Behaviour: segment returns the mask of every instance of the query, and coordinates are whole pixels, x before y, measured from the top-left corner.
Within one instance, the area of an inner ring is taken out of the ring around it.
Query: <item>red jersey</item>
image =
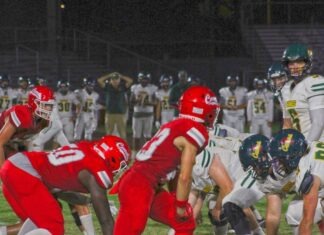
[[[176,138],[181,136],[187,139],[191,143],[198,148],[199,153],[208,143],[208,135],[207,128],[202,124],[189,119],[179,118],[162,126],[158,132],[148,141],[136,155],[136,160],[132,168],[146,177],[154,184],[166,179],[169,180],[177,169],[181,162],[181,151],[172,143]]]
[[[3,127],[7,119],[8,119],[11,124],[17,128],[17,130],[11,139],[19,138],[24,138],[28,137],[28,135],[37,133],[39,131],[45,126],[46,126],[48,122],[44,123],[43,119],[39,119],[39,122],[36,122],[34,117],[32,111],[28,105],[15,105],[0,114],[0,127]]]
[[[93,143],[86,141],[75,144],[71,144],[57,149],[50,152],[25,152],[22,154],[17,154],[8,159],[10,161],[16,166],[21,169],[28,172],[33,175],[38,175],[49,188],[55,188],[80,192],[87,192],[87,191],[78,179],[78,175],[81,170],[87,170],[93,175],[100,186],[107,189],[113,184],[113,175],[111,170],[105,160],[100,157],[93,149]],[[29,160],[26,165],[26,155]]]

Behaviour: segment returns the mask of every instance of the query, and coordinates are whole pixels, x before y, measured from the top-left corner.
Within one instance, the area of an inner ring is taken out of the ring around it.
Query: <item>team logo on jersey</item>
[[[251,155],[253,158],[257,159],[262,149],[262,145],[261,141],[257,141],[255,146],[253,147]]]
[[[128,161],[129,157],[128,151],[126,149],[123,143],[119,142],[117,143],[116,144],[116,145],[118,149],[123,155],[125,160]]]
[[[210,95],[206,95],[205,99],[205,103],[209,105],[217,105],[218,104],[217,99],[215,96],[211,97]]]
[[[293,134],[288,134],[287,138],[283,139],[282,143],[281,144],[281,150],[285,152],[288,152],[290,146],[292,142]]]
[[[291,108],[296,107],[296,100],[290,100],[286,102],[287,108]]]

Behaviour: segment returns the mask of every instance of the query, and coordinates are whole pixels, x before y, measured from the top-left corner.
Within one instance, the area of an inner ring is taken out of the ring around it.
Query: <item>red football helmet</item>
[[[28,97],[28,104],[36,115],[47,120],[49,120],[55,103],[53,91],[50,88],[46,86],[36,86],[29,92]]]
[[[193,120],[198,122],[205,123],[208,127],[212,127],[220,109],[217,99],[214,93],[208,88],[204,86],[191,86],[184,92],[180,98],[179,103],[179,116],[189,118]]]
[[[109,135],[103,136],[100,140],[96,141],[93,148],[99,156],[105,160],[111,168],[114,175],[124,170],[127,166],[130,160],[131,152],[131,151],[127,143],[122,138],[115,136]]]

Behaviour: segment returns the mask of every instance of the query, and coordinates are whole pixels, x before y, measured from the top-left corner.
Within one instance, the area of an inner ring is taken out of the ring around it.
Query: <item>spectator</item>
[[[106,117],[106,128],[107,134],[112,134],[114,130],[115,126],[116,126],[118,133],[121,138],[126,139],[126,122],[127,100],[127,96],[126,92],[133,82],[131,78],[120,74],[120,73],[115,72],[113,73],[107,74],[97,79],[100,87],[104,89],[105,93]],[[123,80],[125,83],[120,82]]]
[[[175,115],[173,116],[177,117],[179,113],[177,108],[179,99],[183,93],[190,85],[188,82],[188,75],[186,71],[182,70],[183,71],[179,71],[178,76],[178,82],[173,86],[172,87],[170,92],[169,103],[171,106],[176,107],[175,110]]]

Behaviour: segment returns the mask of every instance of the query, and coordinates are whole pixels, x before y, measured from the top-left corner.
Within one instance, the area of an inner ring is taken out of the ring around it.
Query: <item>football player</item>
[[[10,79],[8,75],[4,74],[3,74],[1,75],[0,76],[0,112],[2,112],[10,107],[16,103],[17,99],[17,91],[9,86],[10,84]]]
[[[113,175],[120,173],[128,164],[130,157],[130,150],[127,144],[123,139],[113,136],[104,136],[100,140],[92,142],[88,141],[83,141],[56,149],[50,152],[21,152],[14,155],[8,159],[1,169],[1,176],[3,192],[8,202],[15,212],[23,221],[29,219],[38,227],[33,232],[43,229],[47,230],[49,234],[64,235],[64,222],[61,208],[58,202],[53,196],[51,191],[66,190],[78,192],[89,193],[91,197],[92,204],[96,213],[103,234],[112,234],[114,223],[113,218],[110,211],[106,193],[113,183]]]
[[[216,206],[209,203],[210,210],[208,214],[213,226],[214,232],[216,235],[227,234],[227,221],[222,211],[222,200],[227,194],[231,192],[234,183],[244,175],[244,171],[240,165],[238,157],[238,150],[242,141],[238,138],[228,137],[210,136],[209,144],[196,158],[196,163],[193,169],[193,181],[189,201],[194,208],[194,216],[200,211],[202,204],[199,205],[198,196],[200,192],[211,194],[213,189],[217,186],[217,195]],[[254,217],[249,207],[243,210],[249,219],[254,234],[264,234],[262,230],[258,225],[256,220]],[[194,207],[195,203],[198,207]]]
[[[223,123],[228,126],[232,127],[236,129],[241,133],[244,133],[245,116],[244,116],[247,103],[247,88],[239,86],[239,76],[227,76],[226,81],[228,86],[220,89],[219,91],[220,97],[220,102],[222,106],[223,112]]]
[[[244,169],[247,170],[247,175],[238,184],[236,183],[233,191],[224,198],[223,203],[224,211],[232,226],[239,234],[249,234],[250,230],[246,219],[241,209],[248,207],[256,202],[265,196],[267,200],[266,223],[266,228],[267,234],[277,234],[279,227],[282,201],[286,193],[293,191],[296,177],[296,169],[301,156],[300,153],[306,150],[307,146],[305,139],[298,134],[298,132],[292,129],[287,129],[276,134],[270,142],[265,136],[257,134],[249,137],[244,140],[239,151],[240,160]],[[290,151],[287,159],[281,156],[283,151]],[[291,148],[291,145],[297,142],[300,144],[295,148]]]
[[[157,99],[156,113],[155,120],[155,127],[159,130],[160,126],[170,121],[174,118],[174,108],[170,106],[169,102],[168,102],[170,94],[170,87],[172,84],[172,76],[166,75],[162,75],[160,79],[160,89],[156,91],[155,95]]]
[[[53,92],[50,88],[43,86],[37,86],[29,92],[28,99],[28,104],[22,105],[15,105],[3,112],[0,118],[0,126],[2,126],[0,134],[0,166],[2,165],[6,157],[10,156],[10,154],[17,151],[15,140],[18,139],[23,142],[29,137],[37,133],[45,127],[47,126],[55,103]]]
[[[141,72],[138,75],[138,84],[131,85],[131,94],[130,101],[134,108],[132,121],[133,139],[133,150],[138,151],[141,145],[140,142],[142,135],[146,141],[150,139],[152,134],[153,121],[154,117],[154,106],[156,105],[156,101],[155,92],[157,91],[157,87],[151,83],[151,76],[149,73]]]
[[[308,150],[299,154],[304,155],[301,159],[299,163],[296,182],[296,191],[303,196],[303,204],[299,204],[303,208],[299,208],[304,212],[297,215],[299,215],[298,219],[302,219],[299,225],[299,231],[294,234],[302,234],[308,235],[312,234],[312,227],[313,223],[318,223],[322,221],[323,200],[324,178],[323,170],[324,164],[323,165],[324,153],[324,142],[315,141],[310,144]],[[299,148],[299,143],[293,143],[292,146],[294,148]],[[288,157],[286,156],[290,153],[284,152],[284,157]],[[295,228],[297,231],[298,222]]]
[[[188,202],[188,198],[191,186],[191,177],[196,155],[208,144],[208,137],[207,126],[212,127],[219,108],[215,94],[209,88],[201,86],[192,86],[186,90],[179,100],[179,117],[172,121],[162,126],[152,139],[147,142],[137,154],[135,162],[119,181],[119,183],[113,189],[113,193],[118,192],[120,204],[120,210],[116,220],[114,234],[120,235],[129,234],[141,234],[144,230],[148,217],[165,224],[176,230],[176,233],[187,234],[193,234],[195,227],[195,222],[192,213],[192,208]],[[161,186],[165,183],[174,178],[178,171],[177,185],[174,193],[166,192]]]
[[[301,131],[309,142],[316,140],[324,140],[324,124],[323,120],[324,112],[324,78],[319,75],[310,75],[312,64],[312,51],[303,44],[290,44],[285,50],[282,57],[282,63],[287,72],[288,75],[291,80],[287,82],[281,91],[284,103],[284,128],[294,128],[297,130]]]
[[[59,118],[61,121],[63,126],[63,130],[67,138],[70,143],[74,142],[74,123],[76,118],[79,114],[80,110],[80,102],[76,97],[75,93],[74,93],[69,90],[70,86],[69,82],[64,80],[60,80],[57,84],[57,92],[55,92],[55,99],[57,103],[57,107]]]
[[[246,113],[247,111],[247,120],[250,127],[250,132],[257,134],[262,134],[270,138],[271,136],[271,130],[273,119],[273,109],[274,111],[273,94],[266,89],[267,84],[267,80],[262,78],[256,77],[253,82],[255,90],[251,91],[247,94],[248,99],[247,108]]]
[[[74,135],[74,140],[81,140],[84,132],[84,139],[91,140],[93,134],[97,127],[98,122],[97,111],[97,103],[99,98],[99,94],[94,90],[95,84],[95,80],[92,78],[83,78],[83,89],[75,91],[77,98],[80,102],[81,109],[76,121]]]
[[[31,89],[29,87],[30,83],[30,79],[28,77],[24,76],[20,76],[18,79],[17,99],[17,104],[27,104],[28,102],[28,96],[29,92]]]

